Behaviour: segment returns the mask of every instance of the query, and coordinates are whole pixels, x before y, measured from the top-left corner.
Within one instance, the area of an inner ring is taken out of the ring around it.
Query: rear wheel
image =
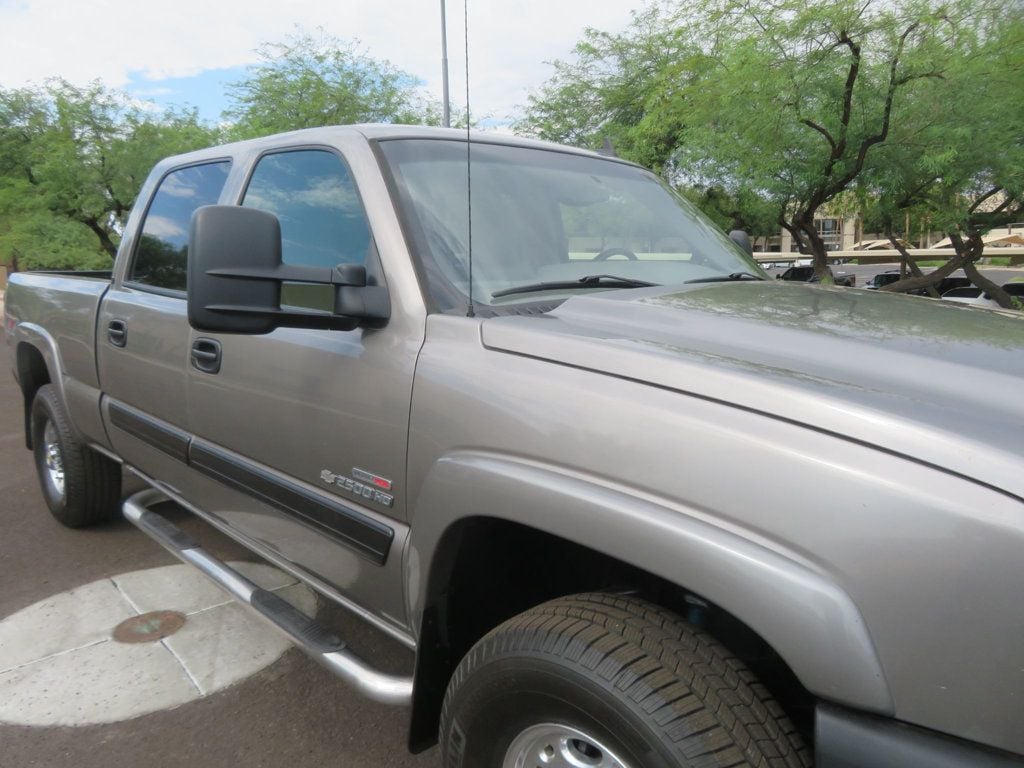
[[[551,601],[509,620],[480,640],[461,662],[450,683],[442,713],[441,742],[445,768],[727,768],[805,768],[810,765],[810,754],[779,706],[741,663],[713,638],[682,621],[678,616],[639,599],[602,594],[584,594]]]
[[[78,528],[109,520],[117,513],[121,487],[121,468],[116,462],[80,443],[76,437],[57,393],[50,384],[41,387],[34,398],[31,413],[31,428],[34,457],[42,492],[48,507],[56,519],[68,527]]]

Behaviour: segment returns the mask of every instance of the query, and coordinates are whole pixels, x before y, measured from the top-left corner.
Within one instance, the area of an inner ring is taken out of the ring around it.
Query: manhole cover
[[[116,626],[113,632],[113,639],[118,642],[125,643],[141,643],[158,641],[177,632],[186,623],[186,616],[179,612],[167,610],[150,612],[127,619]]]

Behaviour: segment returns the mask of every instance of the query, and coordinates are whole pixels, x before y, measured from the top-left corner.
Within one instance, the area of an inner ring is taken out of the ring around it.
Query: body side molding
[[[271,472],[250,461],[193,436],[181,429],[108,397],[104,397],[111,424],[212,479],[236,489],[254,499],[261,501],[333,538],[377,565],[386,563],[395,534],[392,528],[339,501],[328,499]]]
[[[394,535],[393,529],[339,502],[330,501],[312,493],[301,486],[276,476],[252,463],[196,438],[192,440],[188,451],[189,465],[198,471],[236,489],[312,526],[333,537],[378,565],[382,565],[386,562]]]
[[[188,449],[191,436],[184,431],[111,398],[107,397],[108,409],[110,420],[113,425],[184,463],[188,460]]]

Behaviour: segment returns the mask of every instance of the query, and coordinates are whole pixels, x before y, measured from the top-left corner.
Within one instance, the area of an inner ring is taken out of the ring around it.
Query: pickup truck
[[[572,148],[490,134],[395,126],[348,126],[302,131],[170,157],[151,171],[127,223],[111,277],[21,273],[9,281],[4,325],[43,495],[54,516],[67,526],[86,526],[119,513],[278,628],[360,694],[410,708],[409,747],[416,752],[437,743],[447,768],[797,766],[884,768],[1021,765],[1024,737],[1024,319],[906,296],[770,280],[747,254],[654,175],[627,162]],[[382,673],[321,623],[259,588],[190,538],[162,512],[169,502],[189,511],[416,653],[411,677]],[[149,488],[121,501],[121,471],[141,479]]]

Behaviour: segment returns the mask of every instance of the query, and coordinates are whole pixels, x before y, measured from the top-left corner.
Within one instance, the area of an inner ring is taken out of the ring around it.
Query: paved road
[[[439,761],[436,749],[415,757],[405,750],[407,710],[382,706],[363,700],[298,651],[289,650],[277,662],[234,687],[173,709],[110,725],[35,728],[0,724],[0,768],[105,768],[118,767],[177,768],[187,762],[197,768],[249,768],[396,767],[436,768]],[[40,498],[30,453],[24,449],[20,394],[10,376],[4,349],[0,349],[0,496],[0,619],[63,590],[129,571],[178,562],[123,520],[85,531],[70,531],[53,521]],[[412,668],[412,654],[385,637],[327,607],[327,622],[344,634],[354,649],[390,671],[399,672]],[[247,557],[230,540],[184,516],[177,522],[222,558],[237,559]]]

